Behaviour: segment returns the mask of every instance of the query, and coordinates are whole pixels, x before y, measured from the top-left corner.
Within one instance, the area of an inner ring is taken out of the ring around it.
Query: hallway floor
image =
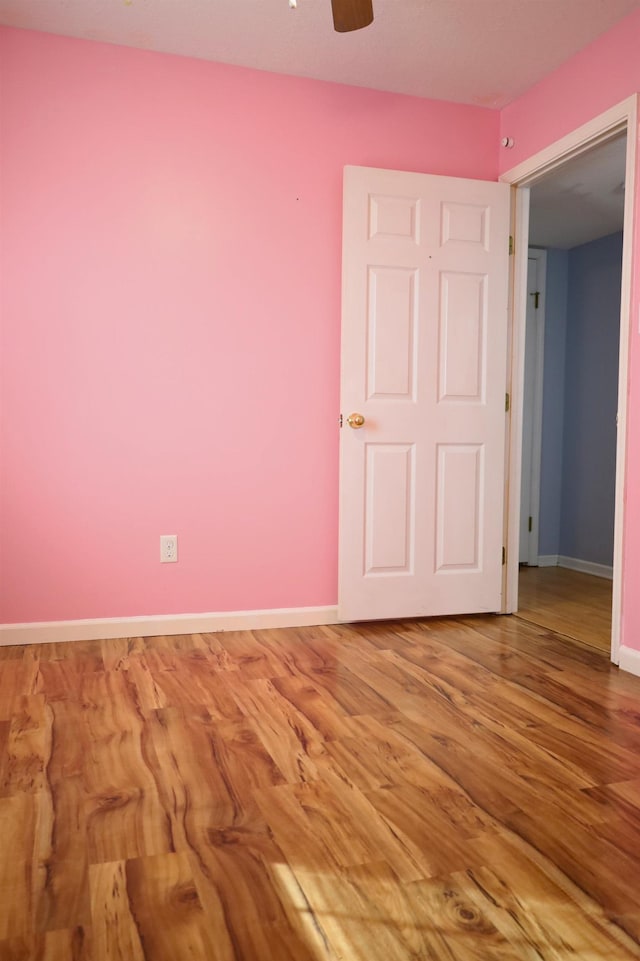
[[[560,567],[524,567],[520,569],[519,586],[519,604],[518,617],[530,623],[572,638],[597,649],[609,653],[611,642],[611,623],[612,581]]]

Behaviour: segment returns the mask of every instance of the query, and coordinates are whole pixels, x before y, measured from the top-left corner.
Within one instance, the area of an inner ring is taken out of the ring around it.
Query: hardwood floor
[[[420,961],[624,961],[640,955],[640,679],[616,671],[605,656],[516,617],[471,618],[65,644],[0,649],[0,960],[5,961],[183,961]]]
[[[565,635],[609,654],[611,649],[612,581],[560,567],[522,567],[519,576],[519,617],[539,626]]]

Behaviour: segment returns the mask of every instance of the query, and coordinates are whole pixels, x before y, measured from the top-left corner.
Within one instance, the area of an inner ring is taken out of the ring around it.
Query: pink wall
[[[640,9],[501,112],[500,127],[516,141],[513,151],[497,150],[497,112],[286,77],[0,27],[1,210],[0,476],[0,621],[10,622],[323,605],[337,601],[337,441],[340,299],[341,177],[344,164],[363,164],[489,179],[519,162],[640,88]],[[640,596],[632,579],[640,567],[640,497],[628,496],[626,512],[623,643],[640,649]],[[640,491],[640,337],[633,325],[627,493]],[[179,534],[180,564],[158,564],[159,533]],[[634,317],[640,316],[640,253],[634,265]]]
[[[501,111],[501,136],[511,136],[515,141],[512,149],[500,148],[500,172],[504,172],[631,95],[640,91],[640,56],[638,49],[640,38],[640,8],[621,21],[609,31],[570,59],[515,101]]]
[[[297,79],[110,46],[0,28],[2,155],[2,364],[0,528],[3,532],[1,621],[10,622],[326,605],[337,602],[337,461],[342,167],[348,163],[496,179],[498,115],[490,111]],[[181,559],[177,565],[158,564],[159,534],[178,533]]]
[[[515,142],[512,150],[501,149],[500,164],[502,173],[626,98],[640,91],[640,9],[638,9],[502,111],[501,118],[501,136],[511,136]],[[630,389],[628,399],[627,471],[623,557],[623,595],[622,644],[640,651],[640,594],[638,587],[640,564],[640,326],[640,175],[639,171],[633,235],[632,315],[630,353]]]

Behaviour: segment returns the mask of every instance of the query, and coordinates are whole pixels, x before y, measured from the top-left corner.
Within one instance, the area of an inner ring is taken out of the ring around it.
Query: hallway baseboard
[[[561,555],[540,555],[538,558],[538,567],[552,567],[557,566],[576,571],[611,580],[613,579],[613,567],[609,565],[604,565],[593,562]]]

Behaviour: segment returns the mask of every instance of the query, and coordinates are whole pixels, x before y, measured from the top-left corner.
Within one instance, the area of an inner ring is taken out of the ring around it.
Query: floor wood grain
[[[640,958],[640,679],[619,673],[604,655],[521,617],[477,617],[66,644],[0,650],[0,960],[11,961],[479,961],[624,961]]]
[[[532,623],[608,653],[611,649],[612,580],[558,567],[524,567],[519,570],[519,617]]]

